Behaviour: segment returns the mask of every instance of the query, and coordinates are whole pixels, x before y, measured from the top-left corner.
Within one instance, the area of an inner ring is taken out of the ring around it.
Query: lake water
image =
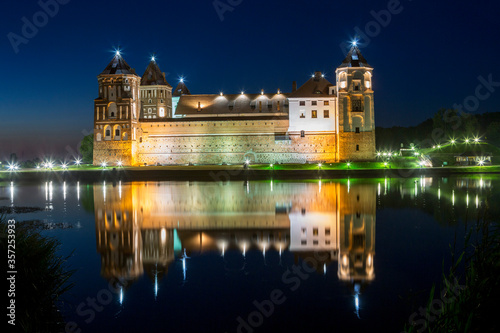
[[[432,283],[439,283],[443,265],[450,265],[450,244],[462,245],[466,227],[498,196],[499,180],[486,175],[469,177],[318,180],[304,181],[195,182],[65,183],[57,181],[32,184],[3,183],[0,189],[0,206],[40,206],[44,211],[14,215],[17,221],[38,220],[48,229],[42,232],[61,241],[60,255],[72,254],[68,264],[76,271],[71,280],[76,284],[66,295],[62,310],[67,321],[83,332],[371,332],[401,332],[404,324],[412,314],[412,306],[424,306]]]

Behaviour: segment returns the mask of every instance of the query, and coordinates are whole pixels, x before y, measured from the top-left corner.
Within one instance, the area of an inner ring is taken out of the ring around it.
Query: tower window
[[[152,102],[152,100],[150,98],[148,102],[150,105]]]
[[[108,128],[105,132],[105,136],[108,137],[112,136],[111,135],[111,132]]]
[[[152,109],[150,107],[148,110],[148,114],[151,114],[152,113]]]
[[[115,117],[115,113],[113,112],[111,112],[110,117]]]
[[[355,133],[360,133],[360,128],[358,127],[355,128]]]
[[[117,129],[115,131],[115,136],[120,136],[120,131],[121,130]]]
[[[352,111],[356,111],[358,112],[363,111],[362,108],[362,101],[359,99],[354,99],[352,102]]]
[[[359,145],[356,145],[356,151],[359,151]]]
[[[312,118],[317,118],[317,110],[312,110]]]
[[[303,129],[301,132],[301,136],[302,138],[305,137],[305,132]]]
[[[324,110],[324,118],[329,118],[329,110]]]

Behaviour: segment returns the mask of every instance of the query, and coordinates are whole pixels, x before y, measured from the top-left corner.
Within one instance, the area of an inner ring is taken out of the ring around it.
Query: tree
[[[80,144],[79,150],[81,155],[84,162],[89,163],[93,163],[93,134],[89,134],[83,138]]]

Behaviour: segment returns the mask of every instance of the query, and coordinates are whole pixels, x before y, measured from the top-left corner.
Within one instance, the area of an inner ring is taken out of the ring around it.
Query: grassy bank
[[[416,320],[411,315],[409,322],[405,327],[405,332],[411,333],[416,332],[431,332],[436,333],[459,332],[498,332],[500,328],[500,323],[496,317],[497,313],[498,300],[500,296],[500,231],[498,222],[483,222],[491,220],[491,216],[486,219],[477,223],[469,232],[466,241],[466,246],[449,270],[443,277],[441,284],[438,288],[432,286],[425,309],[426,315],[422,315]],[[415,313],[420,313],[416,308]]]
[[[17,271],[15,282],[15,326],[17,332],[64,332],[64,320],[57,307],[60,297],[73,286],[67,282],[73,273],[67,269],[66,258],[59,256],[57,252],[60,244],[57,240],[40,235],[38,231],[23,223],[15,223],[15,229],[5,216],[0,216],[0,245],[3,254],[7,255],[9,249],[15,251],[13,261],[8,264],[14,264],[8,269]]]

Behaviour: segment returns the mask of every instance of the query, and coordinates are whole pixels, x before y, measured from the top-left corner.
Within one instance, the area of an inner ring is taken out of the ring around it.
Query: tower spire
[[[352,44],[351,48],[346,57],[342,63],[339,67],[339,68],[350,67],[367,67],[372,68],[367,62],[366,60],[361,53],[361,52],[358,47],[356,42],[355,40]]]

